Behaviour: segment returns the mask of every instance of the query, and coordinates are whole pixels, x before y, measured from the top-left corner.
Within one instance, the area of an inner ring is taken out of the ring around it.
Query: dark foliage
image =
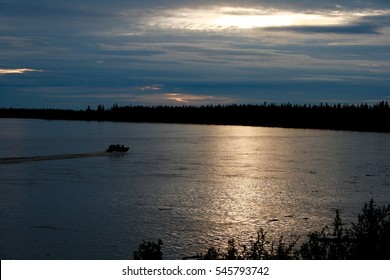
[[[352,223],[352,229],[349,230],[347,236],[356,242],[351,242],[350,257],[356,259],[390,259],[390,205],[386,206],[376,206],[372,199],[369,203],[364,205],[363,212],[358,217],[357,223]]]
[[[280,238],[277,242],[267,240],[266,234],[262,228],[257,233],[256,240],[250,240],[248,244],[244,244],[240,245],[241,250],[237,249],[236,243],[234,239],[229,239],[227,249],[226,247],[226,252],[222,252],[214,247],[209,248],[203,259],[209,259],[216,260],[220,259],[225,260],[282,260],[293,259],[297,258],[294,248],[299,238],[293,240],[286,244],[282,236]]]
[[[196,259],[213,260],[283,260],[294,259],[317,260],[339,260],[350,259],[373,260],[383,259],[390,260],[390,205],[386,206],[377,206],[371,198],[370,202],[365,204],[361,212],[358,216],[357,222],[352,224],[350,229],[344,229],[340,215],[340,211],[336,210],[334,221],[332,225],[333,229],[329,231],[328,227],[323,228],[320,232],[314,232],[309,234],[308,241],[302,244],[299,248],[295,248],[299,238],[292,239],[287,243],[281,235],[277,242],[268,239],[263,229],[259,230],[255,239],[243,244],[237,245],[234,239],[229,239],[225,250],[221,250],[213,246],[209,248],[206,254],[197,254]],[[162,259],[162,254],[160,250],[161,239],[158,244],[144,241],[140,246],[138,251],[134,253],[134,259],[150,259],[151,255],[155,259]]]
[[[333,233],[326,232],[328,231],[328,227],[323,228],[320,232],[314,232],[309,234],[309,241],[303,244],[300,249],[298,253],[301,259],[307,259],[320,260],[333,259],[346,259],[349,254],[349,245],[351,241],[346,231],[343,230],[342,223],[340,216],[339,210],[336,210],[335,218],[333,224]]]
[[[135,260],[161,260],[163,255],[161,249],[162,242],[160,238],[157,243],[149,241],[148,242],[144,241],[140,244],[138,250],[134,251],[133,256]]]
[[[183,123],[200,124],[244,125],[259,126],[330,129],[345,130],[390,132],[390,122],[383,121],[390,118],[390,109],[387,102],[382,101],[374,105],[361,104],[357,105],[330,105],[326,104],[314,105],[270,104],[254,105],[198,106],[124,106],[120,107],[116,104],[109,108],[99,105],[95,111],[88,106],[86,110],[77,111],[73,110],[43,109],[20,109],[6,108],[0,109],[0,117],[81,120],[108,121],[141,122]]]
[[[320,232],[314,232],[309,235],[309,241],[303,244],[298,253],[301,259],[313,259],[317,260],[328,259],[336,260],[345,259],[355,259],[370,260],[385,259],[390,260],[390,205],[386,206],[377,206],[372,199],[363,206],[362,213],[358,215],[358,219],[357,223],[352,223],[351,229],[343,229],[341,220],[338,209],[336,212],[332,233],[327,233],[327,227]]]

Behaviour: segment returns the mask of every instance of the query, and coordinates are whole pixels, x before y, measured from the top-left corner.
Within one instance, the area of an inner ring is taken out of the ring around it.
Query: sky
[[[173,0],[169,1],[157,0],[128,1],[122,0],[0,0],[0,107],[29,108],[58,108],[83,109],[101,104],[108,107],[114,105],[180,105],[291,103],[295,104],[340,103],[375,103],[382,100],[390,100],[390,0],[354,0],[348,1],[324,0],[279,0],[265,1],[245,0],[237,1]]]

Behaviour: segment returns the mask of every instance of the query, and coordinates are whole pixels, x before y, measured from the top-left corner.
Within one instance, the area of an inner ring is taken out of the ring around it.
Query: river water
[[[249,241],[260,227],[266,230],[269,239],[277,240],[280,235],[290,238],[300,236],[304,239],[310,231],[319,230],[332,223],[336,207],[341,210],[341,215],[346,225],[355,220],[365,202],[373,198],[377,204],[390,204],[390,134],[336,131],[232,126],[60,121],[17,119],[0,119],[0,158],[28,157],[91,153],[103,151],[110,144],[123,144],[131,147],[127,155],[93,156],[34,161],[0,162],[0,259],[131,259],[134,251],[143,240],[152,241],[163,240],[164,259],[178,259],[206,251],[211,245],[225,247],[228,239],[232,237],[241,242]]]

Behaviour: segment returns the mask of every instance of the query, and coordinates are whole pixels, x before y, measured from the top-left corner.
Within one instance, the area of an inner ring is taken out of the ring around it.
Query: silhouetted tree
[[[383,101],[373,105],[362,104],[358,105],[339,104],[331,105],[322,103],[318,105],[293,105],[289,103],[278,105],[273,103],[258,105],[239,105],[235,104],[229,105],[185,106],[121,106],[114,104],[109,110],[102,105],[98,105],[97,109],[93,110],[89,107],[84,111],[48,109],[20,109],[6,108],[0,109],[0,117],[56,119],[110,121],[180,123],[207,124],[242,125],[305,128],[388,132],[390,132],[390,122],[383,121],[390,118],[390,109],[387,102]]]
[[[159,239],[157,243],[148,241],[148,242],[144,241],[140,244],[138,250],[134,251],[133,256],[135,260],[161,260],[163,255],[161,249],[161,245],[163,244],[161,239]]]

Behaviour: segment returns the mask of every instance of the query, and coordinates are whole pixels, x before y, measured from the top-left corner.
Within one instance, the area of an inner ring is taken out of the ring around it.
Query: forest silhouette
[[[91,109],[89,105],[85,110],[41,109],[0,108],[0,118],[33,118],[55,120],[75,120],[98,121],[133,122],[171,123],[194,124],[242,125],[253,126],[324,129],[381,132],[390,132],[390,110],[389,103],[382,101],[373,105],[363,104],[358,105],[342,104],[331,105],[322,103],[318,105],[302,105],[265,103],[260,105],[219,105],[197,106],[119,106],[115,104],[110,108],[106,108],[102,105],[98,105],[96,109]]]

